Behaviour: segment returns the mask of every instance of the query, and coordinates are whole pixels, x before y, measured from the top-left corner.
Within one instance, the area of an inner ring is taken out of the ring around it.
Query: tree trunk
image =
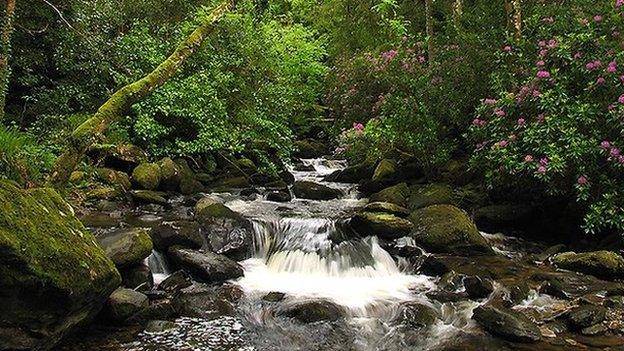
[[[455,0],[453,3],[453,19],[454,25],[456,30],[459,31],[461,27],[461,19],[463,12],[463,0]]]
[[[135,103],[146,97],[176,74],[178,70],[187,58],[192,55],[213,30],[217,22],[236,5],[237,0],[225,0],[222,4],[215,8],[189,36],[179,44],[173,53],[153,71],[139,80],[123,87],[114,93],[98,110],[94,115],[77,128],[70,137],[68,145],[65,151],[57,160],[49,180],[49,184],[57,189],[63,189],[66,185],[71,174],[90,146],[99,139],[111,124],[121,118],[123,113]]]
[[[426,25],[426,32],[428,39],[427,38],[428,52],[429,63],[431,66],[434,56],[434,43],[433,14],[433,0],[425,0]]]
[[[3,121],[5,112],[6,96],[8,92],[8,87],[10,72],[9,63],[11,34],[13,30],[13,20],[15,12],[15,0],[6,0],[5,5],[4,16],[2,30],[0,34],[0,124]]]
[[[516,41],[517,41],[521,40],[522,36],[522,15],[521,0],[512,0],[513,12],[513,20],[514,34]]]

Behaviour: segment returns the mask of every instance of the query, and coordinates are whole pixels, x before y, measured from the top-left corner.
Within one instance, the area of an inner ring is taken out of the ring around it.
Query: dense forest
[[[624,350],[624,38],[624,0],[63,0],[4,0],[0,17],[0,350],[443,350]]]

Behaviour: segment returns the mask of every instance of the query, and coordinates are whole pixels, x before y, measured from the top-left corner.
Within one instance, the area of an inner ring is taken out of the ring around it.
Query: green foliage
[[[531,190],[536,197],[552,195],[576,199],[579,206],[585,210],[585,231],[592,233],[607,229],[624,229],[623,175],[624,169],[624,157],[620,155],[624,136],[624,76],[620,34],[614,28],[622,28],[622,9],[606,4],[595,4],[587,13],[580,8],[564,11],[548,7],[527,19],[527,32],[531,34],[530,40],[503,50],[499,56],[499,70],[493,73],[493,81],[498,99],[487,99],[478,109],[469,135],[477,147],[472,159],[475,167],[481,168],[492,186],[503,184],[515,186],[520,191]]]
[[[0,178],[13,180],[23,185],[31,185],[35,182],[40,181],[46,171],[50,169],[54,160],[54,154],[46,147],[39,145],[35,137],[31,134],[20,132],[14,128],[6,128],[0,124]]]

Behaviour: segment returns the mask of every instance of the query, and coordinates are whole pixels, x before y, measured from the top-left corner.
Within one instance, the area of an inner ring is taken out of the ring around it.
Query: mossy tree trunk
[[[76,129],[70,137],[67,149],[57,160],[49,180],[50,185],[58,189],[65,188],[70,175],[91,145],[100,138],[110,125],[122,117],[123,113],[135,103],[146,97],[175,75],[186,59],[194,53],[215,27],[216,23],[229,11],[235,6],[237,0],[226,0],[211,12],[191,34],[179,44],[173,53],[153,71],[139,80],[123,87],[114,93],[98,110],[95,114]]]
[[[10,47],[10,41],[13,30],[13,20],[15,12],[16,0],[6,0],[3,15],[3,23],[0,35],[0,123],[4,120],[6,97],[8,90],[8,86],[10,71],[9,65]]]

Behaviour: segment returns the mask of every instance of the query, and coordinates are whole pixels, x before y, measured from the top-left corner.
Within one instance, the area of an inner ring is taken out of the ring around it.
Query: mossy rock
[[[414,302],[408,302],[400,305],[396,316],[393,320],[394,323],[417,329],[427,328],[433,325],[440,317],[439,313],[436,310],[429,306]]]
[[[405,219],[399,217],[392,214],[379,212],[362,212],[356,214],[350,221],[350,225],[361,237],[372,236],[377,236],[384,239],[396,239],[408,235],[413,227],[412,223]]]
[[[107,303],[107,312],[112,319],[117,322],[123,322],[129,319],[141,311],[149,306],[149,300],[147,296],[139,292],[129,289],[123,288],[119,288],[112,293]]]
[[[257,167],[253,161],[247,158],[243,158],[236,160],[235,165],[236,163],[236,166],[244,171],[249,172],[255,172],[257,171]]]
[[[465,212],[451,205],[434,205],[414,211],[409,218],[414,225],[414,229],[411,234],[415,241],[431,252],[436,253],[447,253],[457,255],[493,254],[493,250],[487,241],[480,233],[475,225]]]
[[[373,181],[378,181],[389,178],[393,177],[396,173],[397,169],[396,168],[397,166],[395,161],[387,159],[382,159],[378,164],[374,171],[372,178]]]
[[[143,163],[138,166],[133,170],[132,175],[133,180],[141,189],[150,190],[155,190],[159,187],[162,175],[159,165],[154,163]]]
[[[615,252],[607,251],[597,251],[593,252],[586,252],[582,253],[568,252],[555,255],[551,259],[554,264],[559,268],[596,276],[601,278],[610,279],[620,278],[624,277],[624,258]]]
[[[450,186],[443,184],[428,184],[426,185],[415,185],[410,188],[409,203],[409,208],[413,210],[433,205],[447,204],[452,205],[456,204],[453,191]]]
[[[121,278],[113,263],[99,246],[94,237],[75,216],[73,210],[54,190],[45,188],[26,190],[19,189],[13,182],[0,180],[0,285],[2,289],[0,296],[0,313],[2,317],[0,328],[0,349],[29,349],[46,350],[54,346],[67,332],[99,311],[109,295],[121,283]]]
[[[205,191],[205,186],[198,180],[194,178],[183,177],[180,183],[179,189],[181,194],[187,195],[191,195],[200,193]]]
[[[162,159],[158,163],[159,168],[160,166],[161,176],[160,187],[164,190],[170,191],[174,191],[178,189],[182,176],[177,164],[170,158],[167,157]]]
[[[135,145],[131,144],[108,145],[104,144],[99,144],[91,147],[89,154],[94,156],[99,159],[103,159],[103,164],[107,167],[126,172],[137,166],[141,163],[147,162],[147,154],[142,149]]]
[[[528,318],[521,313],[510,309],[499,308],[485,305],[477,307],[473,313],[473,319],[486,330],[491,333],[510,341],[530,343],[539,341],[541,338],[541,333],[539,327]]]
[[[75,171],[70,174],[69,182],[72,184],[78,184],[85,180],[86,178],[86,173],[82,171]]]
[[[386,202],[394,204],[399,206],[406,207],[408,206],[408,200],[410,193],[408,185],[405,183],[402,183],[386,188],[370,196],[370,202]]]
[[[317,301],[306,301],[287,306],[286,308],[278,310],[276,314],[294,318],[304,323],[312,323],[322,321],[335,321],[345,316],[346,312],[343,307],[332,302],[324,300]]]
[[[155,191],[145,190],[133,190],[130,194],[135,201],[141,203],[151,204],[166,205],[168,202],[165,197],[165,193]]]
[[[89,200],[111,200],[116,199],[122,197],[123,192],[120,188],[109,186],[102,186],[89,190],[86,194],[86,198]]]
[[[106,184],[128,191],[131,187],[131,183],[129,177],[126,173],[108,168],[97,168],[95,172],[99,179]]]
[[[117,267],[122,267],[127,266],[141,262],[151,254],[153,246],[151,238],[147,231],[142,228],[127,228],[103,235],[97,237],[98,242],[105,251],[108,257],[114,262]]]
[[[300,140],[293,142],[295,150],[293,154],[296,157],[306,159],[318,158],[328,153],[328,149],[325,143],[324,143],[310,139],[306,139],[304,140]]]
[[[214,182],[214,177],[209,174],[205,173],[198,173],[195,175],[195,179],[205,185],[210,184],[213,182]]]
[[[240,176],[234,177],[223,178],[216,181],[210,187],[216,191],[227,191],[233,189],[240,189],[249,188],[251,185],[248,179],[244,176]]]
[[[297,198],[305,199],[318,200],[329,200],[338,198],[344,195],[341,191],[337,189],[331,188],[322,184],[310,181],[296,181],[292,188],[293,192]]]
[[[353,183],[357,183],[363,180],[370,179],[374,173],[375,165],[367,162],[362,163],[350,166],[342,170],[338,170],[326,176],[325,180],[330,182]]]
[[[410,216],[410,211],[406,208],[399,206],[395,204],[384,202],[372,202],[368,204],[363,208],[363,212],[377,212],[393,214],[393,215],[404,218]]]

